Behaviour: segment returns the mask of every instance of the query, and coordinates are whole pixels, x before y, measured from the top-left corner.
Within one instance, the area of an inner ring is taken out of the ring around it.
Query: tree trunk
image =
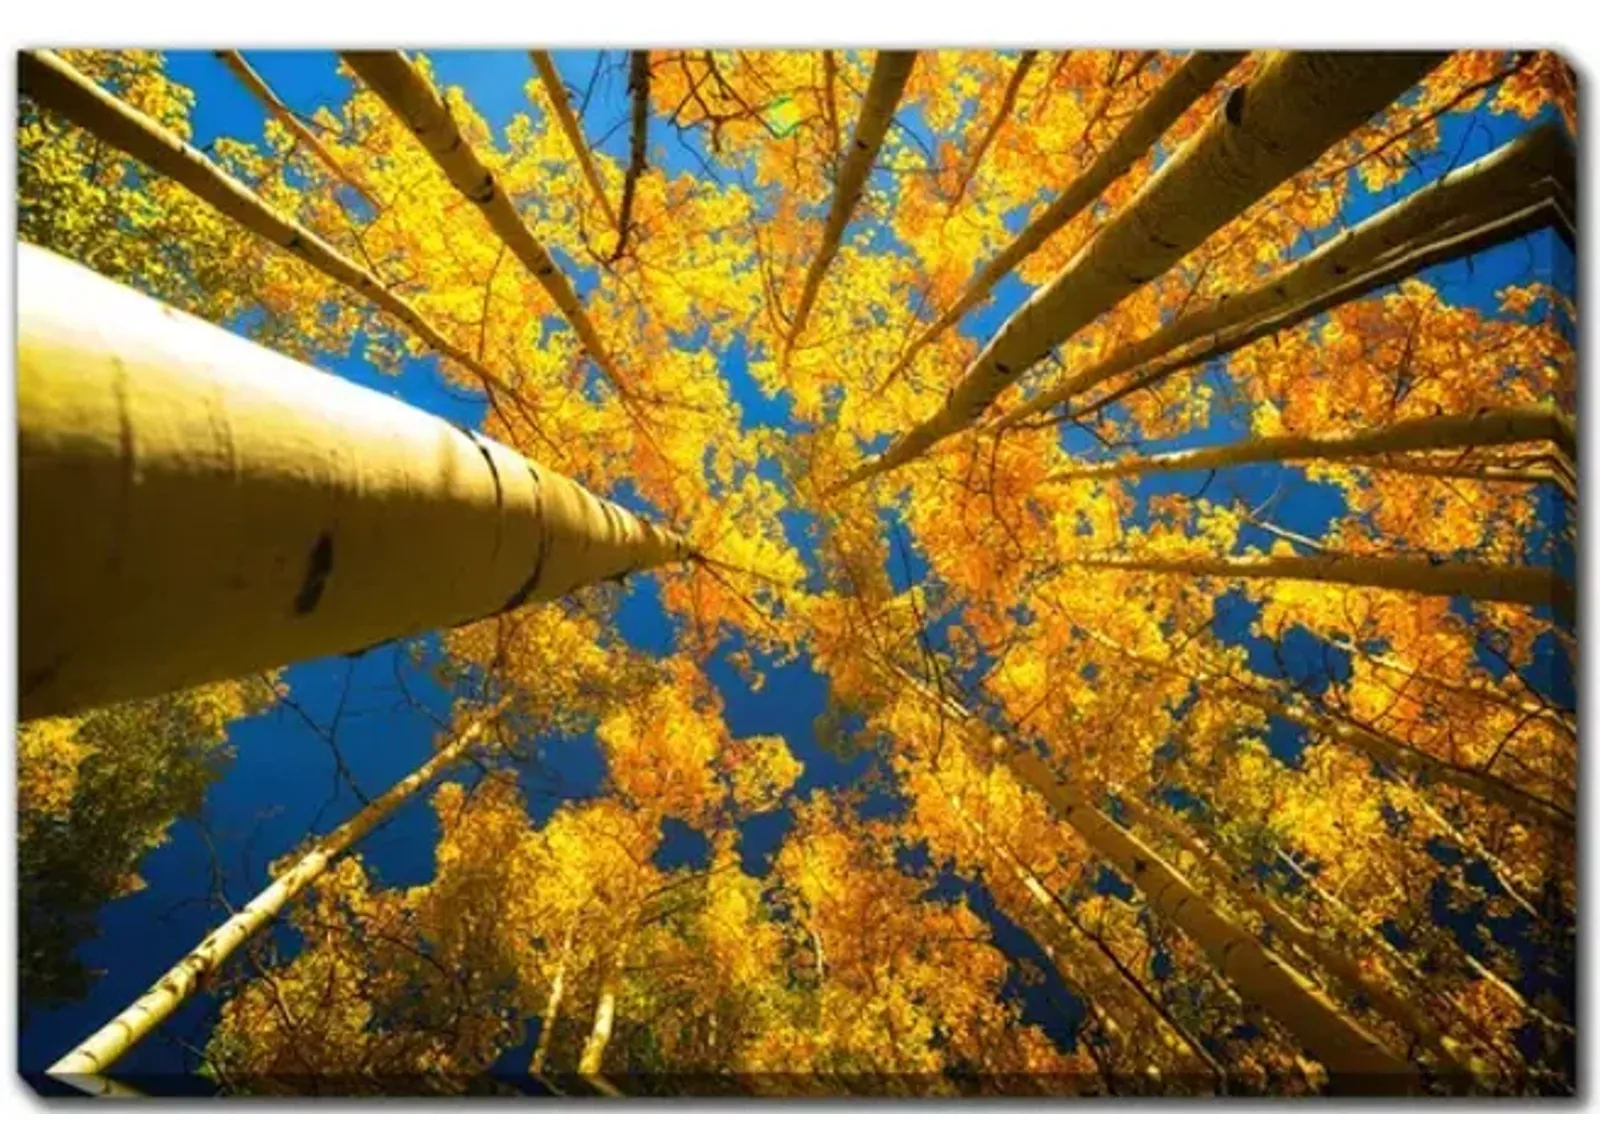
[[[598,335],[569,281],[528,227],[500,181],[482,163],[462,136],[449,108],[425,78],[399,51],[347,51],[340,54],[357,76],[389,106],[463,196],[476,205],[493,230],[535,278],[577,335],[589,357],[626,401],[631,396],[628,383]]]
[[[837,177],[838,156],[841,148],[841,140],[836,97],[837,75],[837,63],[833,50],[823,50],[821,54],[823,67],[822,101],[830,151],[829,171],[831,179]]]
[[[1318,711],[1296,698],[1278,698],[1260,689],[1230,682],[1225,689],[1228,695],[1329,738],[1405,774],[1420,777],[1475,794],[1526,819],[1571,835],[1576,831],[1574,815],[1549,800],[1530,793],[1502,779],[1465,766],[1449,763],[1361,726],[1347,719]]]
[[[802,291],[784,346],[783,357],[786,361],[804,330],[824,278],[837,252],[844,232],[863,193],[877,155],[916,60],[916,52],[879,51],[846,158],[841,165],[820,243],[808,268]]]
[[[630,161],[624,177],[624,184],[619,213],[617,242],[608,262],[616,262],[625,251],[632,223],[633,206],[638,181],[643,175],[647,166],[649,99],[651,75],[648,50],[630,52],[630,72],[628,90],[632,100]]]
[[[1380,670],[1403,677],[1404,682],[1384,684],[1396,695],[1404,693],[1408,684],[1414,681],[1483,706],[1492,706],[1543,722],[1567,738],[1577,741],[1576,723],[1560,708],[1553,705],[1520,698],[1502,691],[1480,676],[1468,681],[1446,679],[1392,655],[1375,653],[1345,639],[1327,638],[1330,644],[1348,654],[1362,658]]]
[[[688,556],[686,542],[503,446],[394,399],[311,368],[172,309],[47,251],[18,246],[19,608],[19,714],[26,720],[164,692],[455,625]]]
[[[1144,843],[1093,806],[1088,792],[1056,778],[1040,760],[1018,751],[1005,759],[1015,772],[1044,796],[1056,812],[1143,894],[1149,906],[1194,940],[1245,1000],[1256,1005],[1281,1024],[1328,1069],[1332,1089],[1342,1092],[1414,1092],[1417,1074],[1335,1006],[1315,985],[1287,967],[1255,938],[1219,912],[1210,901]]]
[[[41,107],[78,125],[83,130],[178,183],[244,229],[278,246],[321,273],[358,294],[395,319],[437,353],[470,372],[486,385],[505,390],[508,386],[468,353],[452,344],[405,301],[396,296],[373,275],[352,262],[312,232],[274,210],[249,189],[229,176],[200,152],[145,115],[107,93],[48,50],[19,52],[19,89]]]
[[[1499,993],[1530,1022],[1538,1023],[1558,1035],[1573,1036],[1576,1028],[1552,1018],[1525,998],[1519,990],[1464,950],[1453,935],[1422,942],[1426,952],[1456,967],[1467,975],[1479,978]],[[1390,961],[1425,986],[1430,978],[1427,970],[1419,967],[1381,933],[1363,926],[1360,920],[1340,898],[1319,883],[1316,876],[1298,864],[1289,854],[1277,848],[1276,856],[1297,875],[1325,906],[1363,936],[1368,946],[1377,949]],[[1452,996],[1452,1004],[1464,1020],[1478,1027],[1484,1044],[1492,1046],[1496,1043],[1494,1033],[1481,1028],[1481,1017],[1468,1012]],[[1512,1066],[1526,1063],[1518,1056]]]
[[[1140,799],[1120,790],[1115,792],[1134,824],[1162,834],[1192,856],[1214,883],[1231,889],[1284,940],[1298,947],[1312,965],[1370,1003],[1374,1009],[1426,1046],[1457,1082],[1484,1074],[1484,1066],[1463,1049],[1461,1044],[1438,1027],[1417,1005],[1399,996],[1388,983],[1363,970],[1349,956],[1293,917],[1250,882],[1248,875],[1223,863],[1185,827],[1167,815],[1154,812]]]
[[[220,50],[214,53],[240,82],[293,137],[300,144],[307,148],[330,173],[357,193],[374,212],[381,211],[381,205],[375,196],[358,180],[349,174],[342,165],[293,111],[289,109],[238,51]]]
[[[997,735],[989,745],[1018,778],[1041,795],[1058,816],[1143,893],[1149,907],[1194,940],[1241,996],[1276,1020],[1328,1069],[1331,1084],[1338,1092],[1414,1092],[1419,1078],[1414,1068],[1397,1058],[1334,1005],[1314,984],[1285,966],[1251,935],[1220,913],[1210,901],[1144,843],[1093,806],[1093,797],[1078,784],[1058,779],[1041,760]],[[904,668],[890,666],[892,674],[943,709],[960,724],[976,728],[983,722],[953,699],[939,693]]]
[[[1552,408],[1522,407],[1505,409],[1484,409],[1473,413],[1412,418],[1341,437],[1290,435],[1251,439],[1227,445],[1198,448],[1082,466],[1060,471],[1047,478],[1051,482],[1104,479],[1181,471],[1204,471],[1248,464],[1287,461],[1356,459],[1392,453],[1477,447],[1551,440],[1567,451],[1575,449],[1575,432],[1571,418]]]
[[[543,51],[530,51],[531,58],[557,121],[572,149],[585,179],[609,227],[618,229],[617,219],[607,197],[591,151],[586,142],[580,125],[568,98],[565,87],[550,53]]]
[[[510,705],[513,696],[506,696],[472,721],[446,746],[425,763],[318,842],[287,871],[207,937],[126,1010],[49,1067],[49,1074],[94,1074],[105,1070],[143,1039],[202,986],[242,944],[266,926],[324,872],[335,859],[356,844],[441,773],[459,761],[465,752]]]
[[[575,914],[566,929],[559,961],[544,1011],[539,1033],[529,1068],[530,1074],[538,1076],[543,1073],[545,1065],[564,994],[567,969],[571,955],[578,918]]]
[[[1210,344],[1138,376],[1118,397],[1153,384],[1172,373],[1229,353],[1259,338],[1446,261],[1551,224],[1551,202],[1570,204],[1575,182],[1573,149],[1559,126],[1547,124],[1522,135],[1480,160],[1454,171],[1320,245],[1308,255],[1283,267],[1259,285],[1180,318],[1049,387],[996,421],[997,430],[1008,427],[1118,375],[1149,364],[1201,338],[1212,337]]]
[[[1164,558],[1083,558],[1066,561],[1067,565],[1084,568],[1241,579],[1286,579],[1380,588],[1429,595],[1552,607],[1558,619],[1569,621],[1574,617],[1575,597],[1573,586],[1549,569],[1531,566],[1506,566],[1460,561],[1437,561],[1421,555],[1373,556],[1330,554],[1311,556],[1225,557],[1196,555]]]
[[[583,1046],[577,1070],[578,1074],[603,1093],[609,1095],[621,1094],[601,1074],[604,1055],[613,1031],[620,981],[621,949],[604,965],[590,1033]]]
[[[1317,710],[1297,698],[1277,695],[1263,687],[1209,672],[1196,674],[1193,670],[1132,652],[1111,638],[1084,629],[1092,639],[1134,661],[1160,671],[1182,676],[1218,689],[1221,694],[1324,736],[1410,777],[1420,777],[1474,793],[1511,811],[1569,833],[1575,830],[1574,817],[1561,807],[1497,777],[1442,760],[1366,728],[1348,718]]]
[[[1014,70],[1003,93],[1001,101],[994,117],[965,165],[949,205],[947,213],[953,213],[958,208],[966,189],[993,143],[1012,113],[1022,85],[1038,55],[1037,50],[1028,50],[1020,53]]]
[[[1022,232],[973,277],[958,301],[912,341],[885,379],[885,384],[904,372],[917,354],[984,301],[1001,280],[1095,200],[1157,142],[1179,117],[1244,58],[1245,52],[1192,52],[1176,72],[1142,105],[1112,143],[1089,168],[1077,176],[1064,192],[1028,223]]]
[[[1554,485],[1569,501],[1576,503],[1578,496],[1577,480],[1552,456],[1543,456],[1529,459],[1526,464],[1519,463],[1481,463],[1465,460],[1455,462],[1384,457],[1369,459],[1364,466],[1372,470],[1431,477],[1436,479],[1487,482]]]
[[[959,799],[947,793],[947,801],[993,857],[993,867],[1020,886],[1031,905],[1037,929],[1033,934],[1049,957],[1111,1036],[1119,1041],[1122,1050],[1138,1054],[1141,1046],[1128,1042],[1117,1022],[1101,1008],[1093,992],[1074,982],[1073,961],[1083,959],[1085,932],[1068,910],[1007,845],[995,839],[963,809]],[[1129,994],[1127,1001],[1155,1018],[1154,1034],[1181,1062],[1193,1070],[1193,1076],[1179,1072],[1165,1078],[1185,1085],[1198,1077],[1201,1067],[1211,1070],[1212,1080],[1199,1082],[1198,1089],[1217,1090],[1226,1083],[1226,1072],[1197,1039],[1193,1038],[1105,946],[1095,942],[1093,952],[1108,961]],[[1152,1064],[1149,1078],[1161,1080],[1164,1073]],[[1165,1094],[1177,1094],[1180,1088],[1168,1087]],[[1137,1029],[1149,1033],[1151,1028]]]
[[[1445,53],[1397,52],[1275,52],[1248,86],[1232,92],[1218,115],[1176,155],[1077,254],[1065,269],[1010,317],[952,388],[941,411],[901,436],[884,454],[846,479],[846,486],[916,459],[941,440],[974,423],[1001,392],[1022,376],[1036,361],[1145,284],[1163,274],[1197,246],[1408,89],[1445,58]]]

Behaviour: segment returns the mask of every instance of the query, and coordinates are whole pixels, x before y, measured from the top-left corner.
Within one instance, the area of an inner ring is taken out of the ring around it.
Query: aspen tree
[[[1445,58],[1442,53],[1281,53],[1273,53],[1250,84],[1231,93],[1217,116],[1177,154],[1078,253],[1065,269],[1011,316],[952,387],[940,411],[900,436],[883,455],[856,470],[843,482],[846,487],[914,460],[941,440],[973,424],[991,403],[1043,356],[1147,282],[1167,271],[1207,238],[1409,88]]]
[[[847,153],[841,164],[820,243],[812,258],[784,345],[785,360],[793,350],[806,325],[828,268],[837,254],[844,231],[859,202],[905,86],[915,65],[916,52],[879,51]]]
[[[390,397],[331,376],[178,312],[47,251],[21,244],[18,257],[19,587],[19,713],[25,719],[158,693],[459,624],[690,555],[685,541],[499,444]]]
[[[591,1029],[583,1045],[576,1073],[604,1094],[613,1095],[621,1094],[601,1075],[604,1056],[612,1035],[621,983],[621,956],[624,949],[618,948],[603,962]]]
[[[1136,662],[1170,674],[1179,674],[1218,689],[1226,696],[1293,723],[1310,732],[1323,735],[1402,774],[1466,790],[1522,816],[1570,834],[1576,830],[1573,814],[1553,802],[1524,790],[1498,776],[1442,760],[1336,714],[1318,710],[1297,697],[1278,694],[1267,688],[1205,671],[1191,672],[1179,665],[1136,654],[1110,638],[1088,631],[1090,637]]]
[[[1002,95],[1001,102],[988,126],[964,166],[956,188],[952,194],[949,209],[952,214],[958,206],[970,182],[996,138],[1007,122],[1014,108],[1021,88],[1038,55],[1037,50],[1028,50],[1020,53],[1015,67]]]
[[[1400,997],[1387,982],[1360,968],[1354,960],[1290,914],[1253,885],[1244,871],[1226,865],[1206,848],[1195,835],[1168,815],[1159,813],[1128,792],[1117,789],[1115,793],[1133,825],[1164,835],[1190,856],[1214,883],[1232,890],[1271,927],[1275,935],[1301,949],[1309,962],[1358,996],[1365,998],[1376,1010],[1422,1042],[1446,1068],[1468,1075],[1482,1074],[1482,1067],[1457,1041],[1440,1028],[1413,1002]]]
[[[635,51],[630,53],[630,65],[628,89],[631,99],[631,130],[630,161],[624,175],[624,183],[617,224],[618,240],[608,261],[616,262],[624,253],[631,228],[634,205],[638,182],[646,171],[651,71],[649,51]]]
[[[1139,456],[1060,470],[1046,479],[1055,482],[1132,477],[1168,472],[1210,470],[1257,463],[1321,460],[1353,460],[1395,453],[1436,451],[1552,440],[1569,453],[1575,448],[1575,431],[1572,418],[1555,409],[1533,408],[1485,409],[1473,413],[1411,418],[1338,438],[1297,434],[1252,439],[1230,444]]]
[[[974,275],[957,302],[913,339],[890,371],[886,382],[904,373],[916,355],[984,301],[1001,280],[1094,201],[1152,147],[1180,116],[1244,58],[1245,53],[1199,51],[1190,53],[1181,66],[1139,108],[1129,122],[1089,168],[1075,178],[1065,191],[1030,220],[1020,234]]]
[[[600,371],[627,401],[631,388],[608,348],[604,344],[567,277],[554,262],[546,248],[530,230],[502,184],[481,161],[463,137],[452,113],[423,74],[397,51],[349,51],[340,54],[358,77],[386,103],[433,159],[457,190],[478,208],[495,233],[519,259],[556,306]]]
[[[1086,557],[1067,560],[1064,566],[1188,576],[1213,576],[1236,579],[1286,579],[1373,587],[1428,595],[1451,596],[1551,607],[1559,618],[1571,619],[1576,599],[1573,586],[1548,568],[1439,560],[1425,556],[1366,556],[1333,553],[1313,556],[1222,557],[1201,555],[1164,557]]]
[[[357,179],[349,173],[296,114],[283,102],[238,51],[222,50],[215,53],[218,58],[239,81],[292,136],[299,144],[305,146],[332,175],[356,192],[373,211],[381,210],[381,205],[373,194]]]
[[[104,1071],[145,1038],[218,971],[223,963],[320,877],[337,857],[349,850],[446,769],[460,761],[466,752],[510,705],[514,696],[506,696],[468,723],[443,749],[328,835],[319,840],[282,875],[215,930],[123,1012],[54,1063],[49,1074],[90,1075]]]
[[[1414,1090],[1419,1077],[1411,1066],[1397,1058],[1343,1012],[1311,982],[1282,963],[1255,938],[1221,913],[1208,899],[1140,839],[1094,806],[1094,797],[1076,783],[1059,778],[1044,761],[997,734],[988,743],[991,753],[1044,798],[1058,816],[1144,894],[1151,907],[1192,938],[1245,999],[1259,1006],[1292,1033],[1327,1068],[1336,1090],[1395,1093]],[[955,700],[939,693],[904,668],[890,667],[890,673],[947,712],[959,724],[974,731],[981,721]]]
[[[508,385],[467,352],[451,343],[408,303],[396,295],[375,276],[348,259],[315,234],[278,212],[189,144],[147,116],[110,95],[50,51],[26,51],[19,54],[19,83],[22,93],[47,110],[61,116],[179,184],[238,225],[281,248],[339,284],[361,295],[422,340],[428,347],[463,368],[491,388],[506,389]]]
[[[591,150],[588,146],[558,70],[549,52],[536,50],[529,53],[554,114],[573,151],[585,179],[608,225],[613,229],[618,228],[616,215],[608,199]]]
[[[540,1029],[528,1071],[535,1076],[542,1075],[565,994],[566,977],[573,952],[573,945],[579,914],[575,914],[566,927],[554,977],[552,981],[541,1021]]]
[[[1007,428],[1122,373],[1160,362],[1117,393],[1118,398],[1152,385],[1179,370],[1202,364],[1331,308],[1425,270],[1569,218],[1574,195],[1575,159],[1570,141],[1559,126],[1547,123],[1509,142],[1496,151],[1429,184],[1318,246],[1308,255],[1283,267],[1264,282],[1162,326],[1159,330],[1058,381],[995,421],[996,429]],[[1159,359],[1205,337],[1212,339],[1168,362]]]
[[[961,821],[992,857],[991,868],[1024,890],[1024,899],[1031,904],[1034,923],[1039,931],[1034,934],[1062,974],[1070,983],[1074,964],[1083,960],[1085,943],[1077,923],[1060,900],[1016,854],[965,809],[959,797],[947,792],[946,799]],[[1153,1064],[1150,1069],[1156,1079],[1166,1078],[1186,1085],[1195,1083],[1202,1066],[1211,1073],[1211,1081],[1200,1085],[1209,1088],[1227,1079],[1223,1068],[1196,1038],[1183,1028],[1102,946],[1094,946],[1091,954],[1111,962],[1128,994],[1127,1003],[1145,1007],[1155,1019],[1161,1041],[1193,1074],[1178,1072],[1164,1078]],[[1126,1039],[1126,1033],[1102,1007],[1092,992],[1073,985],[1113,1038]]]

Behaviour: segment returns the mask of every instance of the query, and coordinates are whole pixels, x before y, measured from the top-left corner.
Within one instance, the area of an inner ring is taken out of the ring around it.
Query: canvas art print
[[[1086,50],[23,50],[17,59],[19,1069],[47,1096],[1122,1097],[1572,1095],[1576,1087],[1575,72],[1550,51]]]

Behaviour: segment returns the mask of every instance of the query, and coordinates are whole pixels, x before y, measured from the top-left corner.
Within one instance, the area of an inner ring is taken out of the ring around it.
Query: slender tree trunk
[[[1370,458],[1364,466],[1372,470],[1424,476],[1445,480],[1462,480],[1494,483],[1553,484],[1569,501],[1576,502],[1578,498],[1577,480],[1552,457],[1544,457],[1514,466],[1508,463],[1475,463],[1469,460],[1451,461],[1412,459],[1401,457]]]
[[[1347,719],[1324,713],[1295,698],[1278,698],[1261,689],[1231,682],[1225,687],[1228,695],[1329,738],[1405,774],[1420,777],[1475,794],[1522,817],[1568,834],[1576,832],[1574,815],[1553,802],[1530,793],[1502,779],[1465,766],[1449,763],[1361,726]]]
[[[846,479],[846,486],[919,458],[937,442],[973,424],[997,397],[1046,354],[1148,282],[1162,275],[1200,244],[1403,93],[1445,58],[1445,53],[1273,52],[1251,84],[1230,94],[1219,114],[1177,154],[1077,253],[1068,266],[1008,319],[950,391],[941,410],[901,436],[884,454]]]
[[[349,260],[318,236],[278,212],[173,133],[100,88],[53,53],[46,51],[25,51],[18,54],[20,90],[41,107],[72,122],[84,130],[181,185],[244,229],[278,246],[337,283],[359,294],[398,322],[444,358],[467,370],[487,386],[503,390],[509,387],[470,354],[451,343],[406,302],[394,294],[372,274]]]
[[[574,153],[584,177],[607,224],[613,230],[619,229],[617,219],[606,195],[593,155],[584,138],[582,130],[553,59],[547,51],[530,51],[530,55],[556,119]]]
[[[1520,991],[1464,950],[1455,939],[1443,938],[1424,943],[1428,951],[1465,972],[1482,980],[1501,995],[1531,1023],[1538,1023],[1559,1035],[1571,1036],[1575,1034],[1573,1026],[1555,1021],[1524,997]],[[1278,849],[1275,855],[1299,876],[1312,892],[1333,913],[1363,935],[1368,945],[1379,950],[1387,959],[1415,977],[1420,984],[1427,985],[1429,973],[1418,967],[1383,935],[1365,926],[1349,907],[1336,895],[1321,885],[1315,876],[1297,863],[1290,855]],[[1485,1043],[1494,1044],[1493,1034],[1486,1031],[1481,1034]],[[1475,1024],[1479,1018],[1463,1011],[1463,1018]]]
[[[1015,106],[1021,87],[1038,55],[1036,49],[1021,52],[1014,70],[1003,93],[1001,101],[994,117],[965,165],[949,205],[948,213],[953,213],[958,208],[968,186],[1000,131],[1008,120]]]
[[[143,1039],[202,986],[240,946],[266,926],[324,872],[335,859],[355,845],[442,772],[460,761],[464,753],[509,706],[514,696],[504,697],[473,720],[433,757],[318,842],[287,871],[207,937],[126,1010],[52,1065],[49,1074],[96,1074],[108,1068]]]
[[[685,541],[499,444],[385,395],[318,371],[154,301],[54,254],[25,244],[18,247],[19,609],[19,713],[25,720],[160,693],[456,625],[688,556]]]
[[[1435,561],[1429,557],[1326,554],[1314,556],[1221,557],[1196,555],[1162,558],[1083,558],[1066,561],[1068,567],[1242,579],[1295,580],[1373,587],[1436,596],[1462,596],[1473,600],[1506,602],[1551,607],[1559,619],[1570,621],[1574,616],[1575,596],[1573,586],[1549,569],[1530,566],[1506,566],[1460,561]]]
[[[1300,948],[1309,963],[1357,995],[1366,999],[1378,1012],[1426,1046],[1446,1071],[1455,1071],[1454,1080],[1461,1081],[1485,1074],[1485,1066],[1470,1055],[1459,1042],[1436,1025],[1416,1004],[1399,996],[1388,981],[1377,979],[1373,973],[1362,970],[1352,958],[1293,917],[1250,882],[1248,875],[1223,863],[1186,827],[1164,814],[1153,811],[1140,799],[1120,789],[1117,793],[1133,824],[1164,835],[1190,855],[1215,883],[1230,888],[1284,940]]]
[[[1245,1000],[1262,1008],[1282,1025],[1327,1068],[1334,1090],[1363,1092],[1415,1090],[1417,1074],[1335,1006],[1314,984],[1292,971],[1248,933],[1217,910],[1212,902],[1134,835],[1093,806],[1088,792],[1057,779],[1041,761],[1021,752],[1006,757],[1007,764],[1047,799],[1056,812],[1143,894],[1150,907],[1194,940]]]
[[[353,177],[291,109],[289,109],[238,51],[220,50],[214,53],[220,60],[282,126],[302,145],[306,147],[330,173],[357,193],[374,212],[382,210],[379,201],[360,181]]]
[[[1474,793],[1511,811],[1569,833],[1575,831],[1574,817],[1560,806],[1492,775],[1443,760],[1361,726],[1348,718],[1320,711],[1297,698],[1276,694],[1263,687],[1209,672],[1197,673],[1185,667],[1132,652],[1114,640],[1085,628],[1090,637],[1135,662],[1215,688],[1222,694],[1324,736],[1408,776],[1419,777]]]
[[[947,794],[947,800],[965,825],[972,831],[993,857],[991,866],[1021,887],[1025,898],[1030,900],[1037,930],[1033,935],[1046,937],[1040,943],[1065,978],[1072,982],[1074,963],[1083,959],[1085,932],[1068,910],[1008,846],[994,837],[965,811],[958,798]],[[1199,1083],[1199,1088],[1217,1090],[1226,1084],[1226,1072],[1197,1039],[1191,1036],[1154,997],[1103,944],[1093,943],[1093,951],[1109,962],[1119,981],[1128,989],[1130,1003],[1148,1011],[1156,1019],[1156,1036],[1193,1074],[1178,1073],[1168,1078],[1187,1083],[1198,1076],[1202,1067],[1211,1070],[1212,1081]],[[1100,1007],[1092,990],[1074,984],[1080,999],[1091,1008],[1108,1033],[1121,1042],[1121,1051],[1139,1053],[1140,1047],[1127,1042],[1117,1022]],[[1151,1066],[1152,1079],[1162,1079],[1161,1069]]]
[[[821,51],[824,75],[822,101],[830,148],[830,177],[837,178],[837,164],[841,146],[841,140],[836,97],[837,77],[837,64],[834,52],[830,50]]]
[[[582,1049],[577,1071],[586,1081],[607,1095],[621,1094],[601,1074],[604,1055],[613,1031],[619,990],[622,953],[621,949],[604,965],[591,1030]]]
[[[1519,407],[1504,409],[1485,409],[1472,413],[1412,418],[1342,437],[1290,435],[1252,439],[1232,444],[1184,450],[1075,467],[1056,473],[1047,479],[1053,482],[1094,480],[1180,471],[1203,471],[1263,462],[1356,459],[1398,452],[1467,448],[1550,440],[1571,451],[1575,446],[1575,431],[1571,418],[1553,408]]]
[[[1288,264],[1256,287],[1225,298],[1170,323],[1051,386],[994,422],[997,429],[1008,427],[1118,375],[1145,366],[1201,338],[1212,339],[1197,350],[1140,375],[1117,393],[1118,398],[1153,384],[1172,373],[1222,355],[1342,303],[1469,252],[1548,225],[1553,213],[1569,212],[1575,178],[1573,149],[1559,126],[1549,123],[1517,138],[1487,156],[1432,183],[1324,243],[1300,260]]]
[[[1274,1018],[1327,1068],[1335,1090],[1357,1092],[1407,1092],[1416,1090],[1419,1075],[1336,1007],[1324,993],[1265,949],[1260,941],[1226,917],[1203,895],[1141,840],[1094,807],[1092,795],[1078,784],[1058,779],[1041,760],[997,735],[989,746],[1023,783],[1033,787],[1065,823],[1142,892],[1149,907],[1191,938],[1244,999]],[[956,723],[976,729],[982,720],[902,667],[890,666],[892,674],[947,712]]]
[[[609,261],[616,262],[624,253],[632,223],[633,206],[638,181],[643,175],[647,166],[649,97],[651,77],[649,51],[635,51],[630,53],[630,72],[628,90],[632,100],[632,122],[630,162],[625,174],[618,223],[618,240]]]
[[[578,918],[575,914],[566,929],[559,961],[546,1004],[536,1044],[529,1067],[530,1074],[540,1076],[543,1072],[564,996],[566,976],[571,955]]]
[[[1360,657],[1382,671],[1403,677],[1405,682],[1385,684],[1397,695],[1404,693],[1406,686],[1414,680],[1430,688],[1448,693],[1483,706],[1496,707],[1519,715],[1537,719],[1569,739],[1577,740],[1576,724],[1558,707],[1516,697],[1493,688],[1491,684],[1480,679],[1475,682],[1447,679],[1394,656],[1372,652],[1347,640],[1328,639],[1334,647],[1351,655]]]
[[[1032,219],[1017,237],[975,275],[955,304],[913,339],[885,379],[885,384],[906,371],[916,355],[984,301],[1001,280],[1094,201],[1156,143],[1178,118],[1243,59],[1245,52],[1192,52],[1176,72],[1143,104],[1109,147],[1052,202]]]
[[[859,202],[905,86],[915,65],[916,52],[879,51],[847,155],[841,166],[819,246],[810,263],[782,354],[786,361],[806,327],[826,272],[837,254],[844,231]]]
[[[579,338],[588,356],[626,400],[631,396],[628,383],[599,336],[567,278],[525,223],[502,183],[486,168],[461,134],[452,113],[428,81],[399,51],[346,51],[340,55],[362,81],[389,106],[463,196],[476,205],[497,236],[504,241],[541,286]]]

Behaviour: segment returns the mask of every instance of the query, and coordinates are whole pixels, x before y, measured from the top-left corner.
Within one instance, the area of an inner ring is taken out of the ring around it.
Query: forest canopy
[[[486,1091],[489,1085],[607,1094],[1571,1093],[1576,1049],[1575,77],[1551,52],[741,51],[23,53],[18,138],[23,606],[18,730],[25,1070],[119,1075],[154,1087],[186,1075],[226,1092]],[[340,488],[340,525],[306,533],[312,567],[257,582],[237,569],[266,540],[241,523],[156,585],[85,559],[55,577],[29,556],[96,541],[93,512],[190,521],[236,511],[217,482],[251,480],[252,450],[367,449]],[[78,534],[37,505],[84,504],[29,426],[89,408],[52,391],[71,361],[150,362],[149,404],[101,402],[130,499],[89,506]],[[87,969],[97,931],[155,923],[144,867],[197,894],[147,969]],[[204,427],[228,420],[229,476],[200,485]],[[50,299],[77,297],[114,332],[74,338]],[[273,391],[291,412],[237,416],[228,385]],[[491,554],[468,498],[492,499]]]

